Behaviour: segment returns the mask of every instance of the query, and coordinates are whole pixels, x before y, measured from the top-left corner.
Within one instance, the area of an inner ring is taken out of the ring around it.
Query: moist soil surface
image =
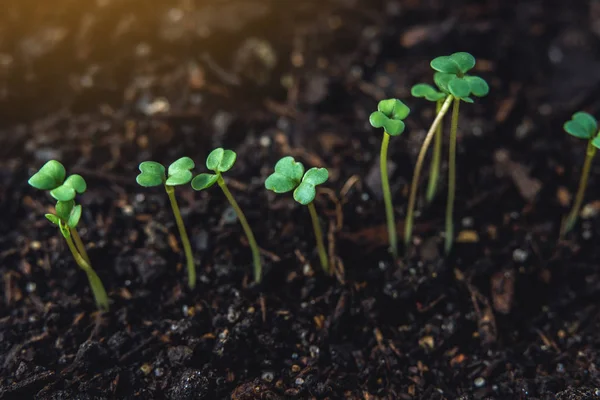
[[[36,3],[8,1],[0,20],[0,270],[0,399],[591,399],[600,398],[600,252],[595,244],[600,232],[598,170],[593,168],[581,218],[573,232],[560,239],[560,224],[575,193],[586,145],[564,134],[561,125],[580,109],[599,115],[600,11],[594,2],[382,0],[262,1],[190,1],[150,7],[143,1],[99,1],[88,4],[63,0]],[[413,243],[396,263],[389,257],[378,167],[381,133],[368,126],[368,117],[382,97],[399,97],[412,107],[405,134],[391,141],[389,167],[399,235],[403,232],[408,190],[418,149],[433,118],[432,103],[409,97],[412,84],[431,81],[430,59],[457,51],[469,51],[479,59],[474,72],[490,82],[490,95],[461,107],[455,221],[457,241],[450,256],[442,254],[447,169],[438,195],[430,206],[420,199]],[[218,187],[198,193],[180,186],[176,192],[194,251],[198,273],[196,290],[187,288],[185,262],[167,196],[161,188],[144,189],[135,184],[138,162],[150,159],[167,164],[184,155],[194,158],[199,173],[210,150],[219,146],[236,150],[239,159],[225,178],[247,216],[263,252],[264,278],[260,285],[252,283],[251,253],[238,221]],[[49,197],[27,185],[28,176],[52,157],[88,180],[88,190],[79,200],[84,209],[79,228],[93,264],[112,298],[110,312],[97,313],[85,274],[77,268],[57,230],[43,216],[54,205]],[[266,192],[262,182],[283,155],[293,155],[307,166],[328,166],[331,180],[321,186],[316,202],[335,275],[327,276],[320,270],[308,211],[289,196]]]

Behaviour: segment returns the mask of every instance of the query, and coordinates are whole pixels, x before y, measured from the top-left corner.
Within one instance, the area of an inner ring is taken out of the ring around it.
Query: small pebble
[[[300,386],[304,384],[304,379],[299,377],[295,380],[295,384],[298,386]]]
[[[263,148],[269,147],[271,143],[271,139],[270,137],[265,135],[260,137],[259,142],[260,146],[265,147]]]
[[[262,373],[261,378],[263,380],[267,382],[272,382],[274,379],[274,373],[271,371],[266,371]]]
[[[513,252],[513,259],[515,262],[519,262],[521,263],[526,261],[528,257],[528,252],[524,250],[520,249],[515,249]]]
[[[162,368],[157,368],[154,370],[154,374],[156,377],[160,377],[164,375],[164,369]]]
[[[474,385],[479,388],[480,388],[484,386],[486,382],[484,378],[483,377],[479,377],[474,380]]]
[[[26,290],[28,293],[32,293],[35,292],[37,286],[36,283],[32,282],[28,282],[26,286]]]

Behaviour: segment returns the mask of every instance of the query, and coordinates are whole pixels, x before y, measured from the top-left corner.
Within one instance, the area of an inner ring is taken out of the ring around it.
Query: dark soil
[[[595,244],[600,235],[598,169],[592,172],[583,219],[572,234],[559,241],[558,229],[577,184],[585,146],[564,134],[561,126],[575,110],[600,111],[600,9],[597,2],[530,1],[346,0],[295,1],[265,0],[161,2],[99,0],[95,2],[6,0],[0,15],[0,238],[0,398],[5,399],[471,399],[600,399],[600,251]],[[421,204],[414,245],[396,265],[386,253],[386,231],[377,170],[381,135],[366,123],[380,98],[401,97],[412,109],[406,134],[391,141],[391,179],[400,231],[416,154],[432,116],[431,105],[409,96],[410,85],[431,79],[429,59],[456,51],[469,51],[478,58],[477,73],[490,81],[491,95],[461,109],[456,219],[458,241],[450,258],[441,255],[445,186],[432,206]],[[187,154],[201,166],[208,152],[219,145],[238,151],[238,162],[226,177],[264,250],[265,274],[262,285],[251,285],[251,256],[241,228],[218,189],[198,193],[183,187],[177,191],[200,273],[196,290],[188,290],[183,257],[165,192],[136,186],[137,163],[149,159],[167,163]],[[111,311],[98,314],[84,274],[74,264],[59,233],[42,217],[52,201],[26,184],[28,177],[51,157],[88,179],[81,230],[93,264],[111,295]],[[316,200],[337,274],[327,278],[319,268],[308,212],[287,196],[274,196],[262,187],[277,158],[292,154],[307,165],[330,167],[331,178]]]

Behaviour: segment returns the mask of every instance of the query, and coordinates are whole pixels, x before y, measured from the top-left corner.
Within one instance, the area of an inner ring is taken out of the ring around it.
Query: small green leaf
[[[60,218],[56,215],[48,213],[49,214],[45,214],[45,216],[51,223],[55,225],[59,225],[60,221]]]
[[[399,120],[390,119],[384,124],[384,128],[385,132],[392,136],[397,136],[404,132],[405,128],[405,125],[403,121]]]
[[[378,111],[374,111],[376,112],[371,113],[369,120],[370,124],[375,128],[382,128],[386,122],[389,118],[385,116],[382,112]]]
[[[192,179],[193,175],[191,171],[187,170],[182,170],[184,171],[180,171],[170,174],[165,183],[167,185],[172,186],[183,185],[189,183]]]
[[[165,167],[158,162],[150,161],[143,161],[139,166],[140,174],[135,178],[138,184],[144,187],[151,187],[158,186],[163,184],[165,180]]]
[[[77,225],[81,217],[82,211],[82,207],[81,205],[77,205],[72,208],[72,209],[69,217],[67,221],[67,225],[71,228],[76,228]]]
[[[411,89],[411,94],[413,97],[424,98],[429,101],[437,101],[442,99],[446,97],[446,94],[439,91],[431,85],[421,83],[414,85]]]
[[[466,80],[461,78],[455,77],[448,82],[448,88],[451,94],[455,97],[459,98],[468,97],[470,94],[470,87]]]
[[[216,183],[218,179],[218,175],[214,174],[202,173],[193,178],[191,184],[192,188],[197,191],[203,190],[211,187]]]
[[[597,133],[598,125],[596,119],[591,115],[587,113],[583,112],[578,112],[573,115],[571,120],[566,122],[563,127],[566,132],[575,137],[583,139],[590,139],[594,137]]]
[[[276,193],[283,193],[291,191],[298,186],[302,179],[304,172],[304,167],[301,162],[296,162],[293,157],[287,156],[279,160],[276,164],[274,170],[276,171],[266,179],[265,184],[266,189],[274,191]]]
[[[64,185],[72,187],[78,194],[83,194],[87,189],[87,185],[85,180],[82,176],[77,174],[73,174],[68,177],[63,184]]]
[[[217,148],[211,152],[207,158],[206,164],[207,168],[216,172],[225,172],[232,168],[236,160],[237,155],[234,151],[230,150],[225,150],[221,148]]]
[[[74,188],[68,185],[63,184],[50,192],[51,196],[56,200],[66,202],[74,199],[76,195],[76,192]]]
[[[431,68],[439,72],[449,74],[453,74],[455,75],[461,72],[461,70],[456,62],[449,56],[441,56],[432,60],[430,63]]]
[[[462,98],[461,99],[461,100],[467,103],[472,103],[470,104],[474,103],[473,99],[469,97],[464,97]]]
[[[450,93],[448,86],[449,82],[456,77],[454,74],[449,74],[440,72],[436,72],[434,75],[434,81],[436,85],[442,92],[446,93]]]
[[[470,70],[475,66],[476,62],[475,58],[469,53],[465,52],[456,52],[449,57],[456,63],[462,74],[464,74]]]
[[[326,182],[329,176],[327,168],[319,168],[313,167],[308,170],[304,175],[301,182],[306,182],[316,186],[325,182]]]
[[[294,191],[293,196],[295,200],[299,203],[303,205],[307,205],[313,201],[316,195],[316,190],[315,186],[310,184],[306,182],[302,182]]]
[[[372,126],[376,128],[383,128],[389,135],[396,136],[404,132],[405,126],[402,120],[406,118],[410,112],[410,109],[404,103],[397,99],[388,99],[378,102],[378,111],[372,113],[369,119]]]
[[[63,220],[59,220],[59,228],[61,233],[66,239],[70,238],[71,234],[68,226]]]
[[[64,181],[66,173],[64,166],[59,162],[55,160],[50,160],[43,165],[38,172],[33,175],[28,181],[29,185],[37,189],[44,190],[51,190],[60,186]]]
[[[173,162],[168,168],[168,176],[170,176],[178,173],[184,171],[189,171],[195,167],[195,163],[194,162],[191,158],[187,157],[183,157]]]
[[[401,101],[397,99],[388,99],[378,102],[378,111],[382,112],[386,116],[391,119],[402,120],[408,116],[410,112],[410,108]]]
[[[470,92],[477,97],[481,97],[486,96],[489,92],[489,86],[485,80],[477,76],[465,76],[463,80],[466,80],[470,87]]]
[[[59,201],[57,202],[55,207],[56,211],[56,215],[63,220],[68,220],[72,210],[75,204],[73,200],[69,200],[71,201]]]
[[[591,143],[595,148],[600,149],[600,135],[594,138]]]

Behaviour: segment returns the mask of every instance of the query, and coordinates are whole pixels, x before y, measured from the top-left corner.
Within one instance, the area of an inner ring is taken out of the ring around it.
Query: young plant
[[[383,137],[380,154],[380,169],[382,186],[388,231],[389,251],[396,260],[398,256],[397,236],[392,199],[389,183],[387,165],[387,155],[390,137],[393,136],[398,136],[404,132],[406,124],[402,121],[410,114],[410,108],[398,99],[381,100],[378,104],[378,110],[371,114],[369,120],[371,125],[376,128],[384,128]]]
[[[471,54],[464,52],[459,52],[451,55],[438,57],[431,61],[430,66],[435,70],[434,81],[439,90],[447,96],[442,104],[429,130],[419,153],[411,187],[405,232],[405,239],[407,246],[411,240],[417,189],[420,174],[427,150],[439,125],[452,103],[453,105],[450,135],[448,176],[448,194],[446,210],[446,224],[445,253],[449,253],[452,247],[454,238],[453,214],[456,180],[456,152],[459,110],[460,102],[474,103],[470,96],[482,97],[488,94],[489,87],[485,80],[479,77],[465,74],[475,66],[476,60]]]
[[[136,178],[137,183],[144,187],[153,187],[163,185],[167,194],[168,195],[180,236],[187,262],[188,282],[190,289],[194,289],[196,282],[196,277],[195,266],[190,242],[183,222],[175,195],[175,186],[183,185],[189,183],[192,179],[192,174],[191,170],[195,167],[193,160],[188,157],[182,157],[171,164],[166,171],[162,164],[152,161],[145,161],[139,164],[140,173]]]
[[[276,193],[286,193],[293,190],[293,198],[299,203],[308,207],[311,218],[316,239],[317,248],[320,259],[321,265],[326,274],[331,274],[329,263],[323,240],[323,236],[319,220],[313,201],[316,195],[316,186],[325,183],[328,178],[328,170],[325,168],[310,168],[306,173],[303,164],[295,161],[293,157],[287,156],[279,160],[274,167],[274,172],[265,180],[265,188]]]
[[[434,142],[433,156],[431,160],[429,179],[426,195],[427,203],[431,203],[437,192],[439,181],[441,161],[441,154],[443,141],[442,139],[443,125],[441,122],[435,131]],[[446,94],[427,84],[420,83],[413,86],[411,90],[412,97],[424,98],[429,101],[437,103],[435,111],[436,115],[439,113],[445,98],[446,98]]]
[[[571,120],[567,121],[564,125],[564,130],[569,134],[577,138],[583,139],[587,140],[587,144],[586,155],[580,179],[578,188],[572,208],[568,215],[562,230],[563,235],[572,230],[578,218],[584,197],[591,168],[592,162],[598,148],[600,148],[600,134],[597,121],[592,115],[584,112],[578,112],[573,115]]]
[[[51,196],[57,201],[54,213],[44,215],[50,222],[58,227],[68,246],[77,264],[86,274],[95,299],[96,304],[99,310],[105,311],[109,309],[108,296],[100,279],[93,269],[84,245],[76,229],[82,215],[82,206],[75,203],[76,194],[83,194],[87,188],[84,178],[76,174],[71,175],[65,179],[66,171],[63,165],[55,160],[50,160],[36,173],[28,180],[29,185],[37,189],[49,191]]]
[[[237,157],[236,153],[231,150],[225,150],[221,148],[217,148],[210,153],[207,158],[206,163],[207,168],[215,173],[214,174],[206,173],[201,173],[192,180],[191,185],[193,189],[199,191],[209,188],[217,183],[223,192],[232,207],[236,213],[248,240],[252,253],[254,268],[254,279],[256,283],[260,283],[262,276],[262,267],[259,248],[254,235],[247,221],[245,215],[229,190],[221,174],[231,169],[235,162]]]

